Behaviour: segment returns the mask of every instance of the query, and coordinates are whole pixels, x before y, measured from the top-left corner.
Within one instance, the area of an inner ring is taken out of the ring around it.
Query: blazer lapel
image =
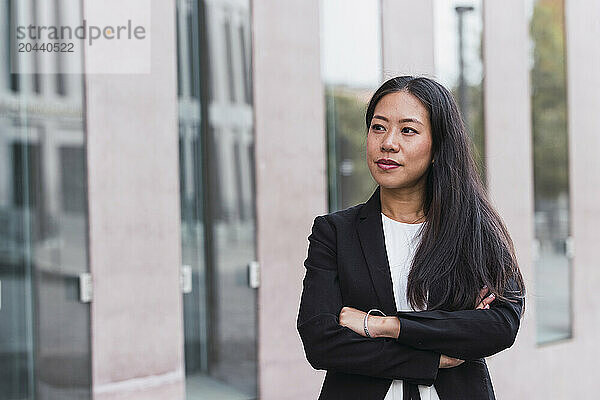
[[[359,214],[358,229],[358,235],[362,250],[364,254],[373,284],[383,312],[387,315],[393,315],[397,312],[396,307],[388,258],[387,257],[381,214],[380,191],[380,186],[378,186],[370,198],[361,209]]]

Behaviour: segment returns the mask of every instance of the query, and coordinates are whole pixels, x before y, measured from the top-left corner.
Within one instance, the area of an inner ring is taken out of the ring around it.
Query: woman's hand
[[[476,309],[489,309],[489,304],[495,299],[495,295],[493,293],[486,297],[485,297],[489,290],[485,285],[480,291],[477,300],[478,305],[477,305]],[[450,368],[455,367],[463,363],[465,361],[463,360],[446,356],[446,355],[441,354],[439,368]]]
[[[343,307],[340,312],[339,317],[339,324],[349,328],[362,336],[366,336],[363,325],[364,321],[364,317],[367,313],[351,307]],[[374,336],[371,329],[371,325],[369,323],[369,328],[371,336]],[[368,322],[371,323],[371,315]]]
[[[455,367],[463,363],[465,361],[460,359],[454,358],[441,354],[439,366],[439,368],[450,368]]]
[[[480,291],[480,293],[477,299],[478,307],[477,305],[476,309],[489,309],[489,305],[495,298],[495,294],[491,293],[489,296],[485,297],[487,293],[490,290],[485,285]]]
[[[386,317],[373,315],[369,315],[367,323],[371,338],[381,337],[398,338],[400,327],[400,322],[398,318],[394,316]],[[367,313],[351,307],[343,307],[339,315],[339,324],[349,328],[363,337],[368,337],[364,331],[364,318]]]

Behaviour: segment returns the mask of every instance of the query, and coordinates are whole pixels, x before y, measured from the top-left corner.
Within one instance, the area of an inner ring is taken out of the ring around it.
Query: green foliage
[[[330,183],[330,193],[333,200],[329,207],[333,209],[342,209],[366,201],[372,193],[376,185],[369,171],[366,160],[366,128],[364,120],[368,100],[371,95],[370,91],[341,87],[328,86],[326,90],[327,118],[327,133],[329,140],[328,152]],[[352,165],[352,171],[349,175],[343,173],[343,165]]]
[[[472,149],[478,172],[482,182],[486,183],[485,158],[485,142],[484,121],[483,92],[482,83],[475,85],[467,85],[467,108],[465,117],[465,110],[461,110],[466,127],[472,140]],[[457,102],[459,98],[458,94],[459,90],[457,84],[451,90]]]
[[[537,1],[530,26],[530,32],[534,45],[533,59],[534,63],[531,73],[532,97],[532,128],[533,136],[534,180],[536,199],[554,199],[561,193],[568,191],[568,151],[566,87],[565,69],[564,26],[563,18],[564,13],[562,0]]]

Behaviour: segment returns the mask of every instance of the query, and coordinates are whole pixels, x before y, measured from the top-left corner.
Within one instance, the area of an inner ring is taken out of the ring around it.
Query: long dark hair
[[[525,296],[525,286],[517,261],[512,240],[502,220],[489,201],[484,187],[481,182],[472,153],[472,144],[453,96],[445,87],[431,79],[424,77],[400,76],[388,80],[379,87],[370,100],[366,113],[366,125],[368,133],[376,105],[387,94],[400,91],[406,91],[417,97],[428,111],[431,125],[433,143],[432,148],[433,163],[427,173],[424,210],[427,220],[423,227],[421,242],[414,258],[408,278],[407,299],[414,308],[440,309],[450,311],[474,308],[481,288],[486,284],[490,293],[496,293],[496,301],[508,300],[509,292],[512,299]]]

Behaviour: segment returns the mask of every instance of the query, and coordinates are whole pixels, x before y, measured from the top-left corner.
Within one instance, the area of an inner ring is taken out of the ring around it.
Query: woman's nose
[[[391,129],[393,130],[388,131],[383,139],[382,143],[381,144],[381,150],[384,151],[398,151],[400,147],[399,145],[399,141],[398,136],[395,131],[395,129]]]

